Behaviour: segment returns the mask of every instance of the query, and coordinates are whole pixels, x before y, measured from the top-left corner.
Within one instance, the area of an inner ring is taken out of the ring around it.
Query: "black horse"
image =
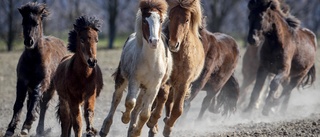
[[[14,110],[12,119],[10,123],[6,132],[5,136],[12,136],[17,125],[19,121],[22,108],[28,92],[27,109],[27,116],[22,128],[21,134],[26,135],[28,134],[32,124],[36,119],[39,112],[38,107],[40,101],[40,116],[39,123],[37,129],[37,134],[41,136],[44,132],[44,120],[45,114],[48,104],[54,93],[55,88],[51,82],[53,76],[59,63],[63,56],[66,56],[67,50],[62,40],[51,36],[47,37],[43,36],[42,20],[49,14],[45,4],[35,3],[28,3],[25,5],[18,9],[23,18],[22,22],[25,48],[19,60],[17,67],[17,76],[16,95],[16,99],[13,110]]]

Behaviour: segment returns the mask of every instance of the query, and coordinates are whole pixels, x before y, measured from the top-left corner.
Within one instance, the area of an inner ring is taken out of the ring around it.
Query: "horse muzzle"
[[[174,42],[170,40],[169,40],[168,44],[169,46],[169,50],[173,52],[178,52],[180,48],[180,42]]]
[[[249,36],[247,40],[248,42],[251,46],[258,46],[259,45],[259,41],[260,41],[258,36],[254,35],[250,36]]]
[[[24,40],[24,44],[27,49],[32,49],[34,46],[34,41],[31,37],[30,39],[26,39]]]
[[[156,49],[159,43],[159,39],[157,38],[149,38],[149,44],[151,44],[151,48],[154,49]]]
[[[89,58],[87,61],[87,63],[90,68],[94,68],[96,66],[97,62],[97,60],[93,58]]]

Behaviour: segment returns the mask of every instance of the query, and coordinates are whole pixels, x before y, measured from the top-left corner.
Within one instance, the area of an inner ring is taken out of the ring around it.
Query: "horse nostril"
[[[87,61],[87,62],[90,68],[91,66],[92,68],[95,67],[95,66],[97,62],[97,60],[93,58],[89,58]]]
[[[30,46],[34,44],[33,40],[31,38],[30,42]]]
[[[179,42],[177,42],[175,46],[175,48],[178,48],[179,46]]]

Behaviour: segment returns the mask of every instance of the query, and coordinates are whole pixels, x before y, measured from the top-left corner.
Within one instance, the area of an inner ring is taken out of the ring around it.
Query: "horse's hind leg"
[[[29,98],[30,102],[28,102],[28,107],[27,112],[26,119],[23,125],[21,132],[22,135],[26,135],[28,134],[32,124],[36,119],[36,115],[38,114],[37,110],[38,104],[39,106],[40,99],[42,95],[41,86],[42,85],[38,84],[32,90],[30,94],[29,92]]]
[[[137,92],[138,94],[140,83],[137,82],[137,80],[132,79],[128,81],[130,82],[129,83],[127,96],[125,102],[125,113],[124,111],[121,119],[123,123],[127,124],[130,120],[130,116],[132,111],[136,104]]]
[[[16,98],[15,103],[13,109],[13,116],[11,121],[8,126],[8,130],[7,128],[5,136],[12,136],[14,133],[14,131],[20,119],[21,109],[22,111],[23,104],[25,100],[27,92],[27,87],[26,83],[23,82],[23,80],[18,79],[17,83],[16,92]]]
[[[91,95],[85,102],[84,107],[84,115],[87,128],[86,126],[86,128],[87,136],[95,136],[97,132],[97,130],[93,128],[93,123],[92,125],[94,115],[94,111],[96,98],[96,91],[95,94]]]
[[[55,91],[53,87],[53,85],[51,85],[49,89],[45,92],[44,91],[43,96],[40,103],[40,113],[39,122],[37,128],[37,135],[43,135],[44,133],[44,122],[46,113],[48,106],[49,101],[51,100],[53,96]]]
[[[101,137],[106,137],[109,132],[111,126],[113,122],[113,117],[117,107],[121,100],[123,93],[123,92],[127,86],[128,85],[128,81],[124,79],[124,78],[119,75],[118,74],[115,80],[116,81],[115,86],[115,92],[113,94],[112,102],[110,110],[107,116],[104,120],[103,124],[99,133]]]
[[[201,120],[203,116],[205,111],[207,110],[210,105],[210,102],[213,102],[212,105],[216,104],[215,101],[215,99],[214,98],[218,90],[212,90],[214,91],[209,90],[208,92],[207,90],[207,94],[203,100],[199,114],[197,118],[199,120]]]

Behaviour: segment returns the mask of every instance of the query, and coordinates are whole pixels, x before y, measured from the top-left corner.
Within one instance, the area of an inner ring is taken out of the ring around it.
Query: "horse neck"
[[[93,73],[94,68],[90,68],[87,64],[85,60],[84,62],[84,58],[81,54],[83,53],[80,53],[76,52],[73,57],[72,69],[75,74],[76,72],[76,75],[87,78],[91,76]]]
[[[271,19],[275,22],[273,22],[275,25],[273,29],[272,30],[271,34],[276,36],[278,38],[276,39],[271,38],[270,40],[277,40],[275,41],[281,45],[284,45],[285,41],[286,41],[290,40],[287,38],[291,38],[292,34],[291,30],[289,29],[291,29],[287,22],[286,21],[280,14],[275,12],[274,14],[274,18],[276,19]]]

